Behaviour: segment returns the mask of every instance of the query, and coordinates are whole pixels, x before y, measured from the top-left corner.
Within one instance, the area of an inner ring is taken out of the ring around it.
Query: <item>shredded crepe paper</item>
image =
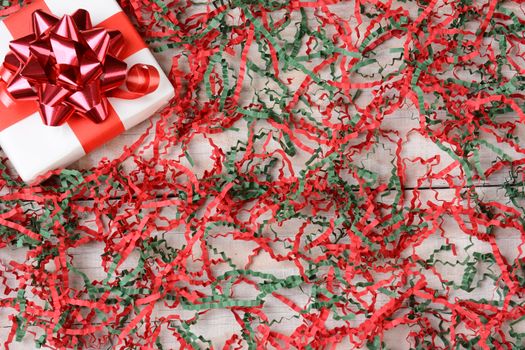
[[[377,1],[269,1],[218,0],[214,1],[123,0],[119,1],[158,57],[169,58],[170,76],[177,95],[146,130],[113,158],[105,158],[89,170],[60,169],[40,186],[26,187],[4,159],[0,173],[0,230],[2,339],[6,348],[20,349],[19,340],[57,349],[525,349],[525,252],[525,173],[524,84],[525,4],[521,1]],[[0,16],[8,16],[26,3],[1,0]]]

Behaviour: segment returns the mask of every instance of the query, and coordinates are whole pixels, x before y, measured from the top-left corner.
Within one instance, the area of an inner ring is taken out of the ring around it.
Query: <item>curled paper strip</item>
[[[11,51],[6,57],[0,74],[3,82],[0,86],[0,102],[7,106],[19,100],[37,100],[43,122],[49,126],[60,126],[76,113],[97,123],[103,122],[108,116],[108,97],[116,97],[126,99],[135,99],[155,91],[159,84],[159,73],[155,67],[137,63],[128,72],[126,63],[119,58],[126,44],[121,32],[93,26],[89,14],[86,10],[80,9],[73,14],[58,18],[41,10],[33,12],[33,33],[10,42]],[[126,82],[127,90],[120,88]]]

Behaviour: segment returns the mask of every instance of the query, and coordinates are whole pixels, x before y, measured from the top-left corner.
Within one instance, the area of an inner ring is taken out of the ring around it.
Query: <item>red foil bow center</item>
[[[40,114],[44,123],[50,126],[62,125],[75,113],[87,118],[96,123],[101,123],[108,118],[108,97],[114,96],[119,98],[132,99],[143,96],[156,90],[159,84],[160,78],[158,70],[153,66],[141,64],[134,65],[128,72],[126,63],[120,59],[125,43],[122,33],[117,30],[109,30],[99,27],[93,27],[89,13],[81,8],[73,14],[59,18],[40,10],[33,12],[33,33],[10,42],[11,52],[6,56],[3,66],[3,73],[0,78],[4,80],[6,86],[0,86],[0,102],[6,104],[16,100],[38,100]],[[120,88],[126,82],[127,90]]]

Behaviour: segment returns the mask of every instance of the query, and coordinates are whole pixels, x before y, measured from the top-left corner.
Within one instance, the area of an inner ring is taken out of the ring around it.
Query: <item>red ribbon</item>
[[[60,126],[76,113],[97,123],[102,123],[108,116],[108,97],[116,97],[126,99],[136,99],[154,91],[159,87],[160,77],[158,70],[153,65],[137,64],[127,70],[127,65],[120,57],[126,43],[121,32],[93,26],[88,11],[80,9],[72,15],[65,15],[60,19],[41,10],[33,12],[33,33],[10,42],[10,49],[0,70],[0,102],[8,106],[16,100],[38,100],[40,114],[44,123],[49,126]],[[127,90],[120,88],[125,82]]]

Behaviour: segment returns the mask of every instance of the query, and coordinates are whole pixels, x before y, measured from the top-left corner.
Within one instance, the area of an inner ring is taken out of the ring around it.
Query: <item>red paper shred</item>
[[[0,330],[5,348],[21,349],[20,341],[34,341],[36,346],[57,349],[523,349],[525,344],[524,259],[525,228],[524,61],[525,13],[521,1],[376,1],[252,1],[222,0],[204,2],[119,0],[121,5],[161,61],[171,57],[169,76],[176,89],[176,98],[114,159],[103,158],[92,170],[61,169],[48,174],[40,186],[26,187],[3,159],[0,168],[0,306],[5,316]],[[0,16],[6,16],[24,6],[24,2],[3,2],[0,6]]]

